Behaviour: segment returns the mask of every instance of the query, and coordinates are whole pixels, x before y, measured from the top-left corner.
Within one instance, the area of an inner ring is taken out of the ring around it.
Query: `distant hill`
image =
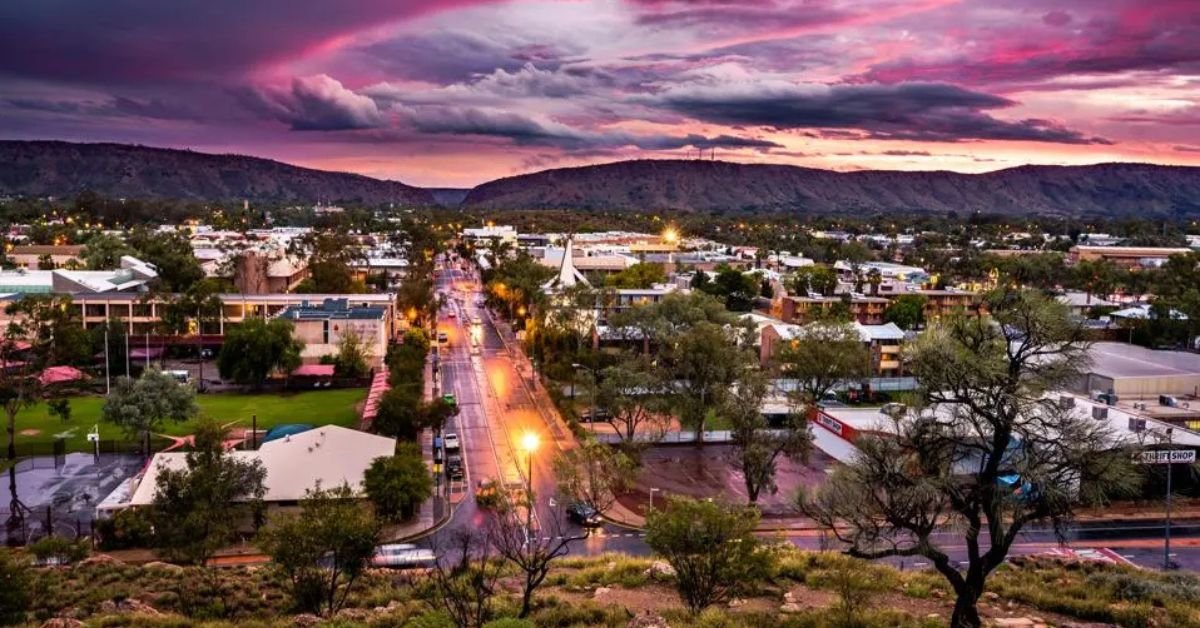
[[[433,195],[423,189],[392,181],[384,181],[359,175],[302,168],[266,159],[236,155],[222,155],[130,145],[102,143],[88,144],[51,141],[0,141],[0,195],[49,196],[71,196],[86,190],[117,198],[153,198],[231,201],[247,200],[308,203],[312,202],[414,205],[434,205]]]
[[[500,179],[475,187],[462,202],[465,207],[505,209],[564,208],[622,210],[750,210],[821,214],[855,214],[882,212],[956,211],[962,214],[977,212],[1011,214],[1160,216],[1200,214],[1200,168],[1123,163],[1082,166],[1027,166],[981,174],[966,174],[943,171],[873,171],[841,172],[781,165],[750,165],[716,161],[638,160],[583,167],[551,170]]]

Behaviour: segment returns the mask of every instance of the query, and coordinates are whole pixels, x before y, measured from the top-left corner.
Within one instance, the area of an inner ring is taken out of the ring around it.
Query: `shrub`
[[[97,520],[95,524],[96,532],[100,538],[99,547],[103,550],[113,550],[143,547],[150,547],[153,543],[153,526],[148,509],[132,508],[119,511],[110,518]]]
[[[77,562],[87,557],[90,552],[90,548],[86,541],[75,541],[56,535],[51,535],[38,540],[29,546],[29,550],[42,564],[69,564]]]
[[[525,619],[509,618],[502,618],[490,621],[483,625],[483,628],[535,628],[535,624]]]
[[[31,571],[28,564],[9,550],[0,549],[0,625],[7,625],[24,623],[27,611],[32,601],[31,591],[32,581]]]

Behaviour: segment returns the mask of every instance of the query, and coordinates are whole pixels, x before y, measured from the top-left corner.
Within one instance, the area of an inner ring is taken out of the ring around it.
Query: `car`
[[[456,398],[454,394],[443,394],[442,397],[443,402],[451,406],[456,406],[457,404]]]
[[[444,446],[447,451],[456,450],[460,448],[460,441],[458,435],[455,433],[446,433],[444,437]]]
[[[441,344],[449,344],[449,338],[447,332],[438,332],[438,342]]]
[[[580,413],[579,421],[583,423],[602,422],[606,422],[612,417],[608,410],[601,408],[596,409],[586,409]]]
[[[398,569],[413,568],[426,568],[431,566],[435,563],[437,558],[432,550],[419,548],[415,545],[409,544],[385,544],[377,547],[371,562],[374,567]]]
[[[452,309],[448,311],[447,316],[452,319],[456,319],[457,315],[455,310]]]
[[[445,467],[446,476],[451,479],[462,479],[464,476],[463,461],[461,456],[456,453],[452,453],[447,456]]]
[[[569,505],[566,510],[567,515],[570,520],[581,526],[588,527],[597,527],[602,525],[602,519],[599,512],[593,507],[583,502],[576,502]]]

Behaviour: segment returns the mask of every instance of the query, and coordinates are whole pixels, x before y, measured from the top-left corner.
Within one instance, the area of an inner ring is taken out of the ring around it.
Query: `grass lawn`
[[[201,415],[214,418],[224,423],[233,423],[233,427],[251,427],[251,416],[257,414],[260,429],[288,423],[332,424],[353,427],[358,421],[357,405],[365,398],[367,389],[359,388],[277,394],[241,394],[225,393],[196,395]],[[71,399],[71,419],[67,423],[49,414],[45,405],[40,403],[24,410],[17,417],[17,452],[19,456],[51,453],[54,436],[61,433],[67,436],[67,452],[91,452],[93,447],[86,441],[86,435],[94,425],[99,424],[102,443],[129,439],[119,428],[100,420],[104,397],[88,396]],[[194,425],[191,421],[183,423],[167,423],[162,432],[173,435],[190,434]]]

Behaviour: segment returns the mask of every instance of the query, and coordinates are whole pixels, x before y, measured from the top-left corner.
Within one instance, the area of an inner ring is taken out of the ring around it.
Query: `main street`
[[[438,273],[436,288],[449,298],[438,319],[438,330],[448,333],[450,347],[439,350],[438,392],[454,394],[460,409],[445,430],[460,434],[466,466],[465,481],[452,483],[458,503],[450,520],[432,535],[419,542],[426,547],[446,546],[445,535],[456,529],[482,530],[489,515],[475,504],[474,489],[481,481],[495,480],[512,485],[526,485],[532,466],[532,485],[536,502],[535,527],[540,535],[583,535],[584,531],[563,517],[564,500],[558,496],[552,461],[560,450],[571,442],[553,420],[548,396],[534,385],[529,362],[497,321],[482,306],[481,286],[473,274],[451,267]],[[1162,566],[1162,522],[1111,522],[1082,523],[1067,531],[1067,546],[1075,550],[1108,549],[1107,556],[1153,569]],[[591,532],[585,539],[570,543],[573,554],[597,554],[610,551],[639,555],[649,554],[642,532],[609,523]],[[1173,529],[1172,559],[1186,569],[1200,570],[1200,525],[1180,522]],[[1032,527],[1023,532],[1009,554],[1015,556],[1049,551],[1060,547],[1052,528]],[[809,550],[829,548],[830,542],[812,529],[764,533]],[[935,538],[954,560],[966,560],[966,548],[954,531],[936,533]],[[532,454],[521,449],[526,434],[537,434],[539,446]],[[472,320],[480,322],[472,348]],[[908,559],[905,566],[924,566],[920,559]]]

